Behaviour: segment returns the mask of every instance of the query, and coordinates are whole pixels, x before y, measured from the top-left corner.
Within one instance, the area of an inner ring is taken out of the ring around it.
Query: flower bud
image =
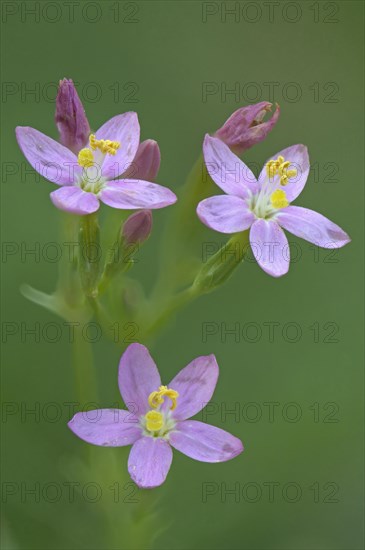
[[[125,178],[139,179],[153,182],[158,174],[161,159],[160,150],[157,142],[150,139],[144,141],[140,144],[133,162],[124,175]]]
[[[60,135],[60,142],[76,154],[87,144],[90,133],[90,127],[82,104],[72,80],[64,79],[60,81],[56,101],[55,121]]]
[[[231,148],[233,152],[239,154],[250,148],[257,143],[263,141],[276,124],[278,120],[280,112],[280,107],[276,103],[276,109],[271,119],[265,122],[263,120],[267,112],[271,112],[272,104],[268,102],[259,102],[259,103],[247,106],[239,109],[234,112],[220,129],[215,132],[214,136],[218,138]]]
[[[202,294],[210,292],[221,285],[230,278],[236,268],[242,261],[249,247],[249,233],[247,230],[232,236],[228,242],[202,266],[195,279],[192,287],[198,292]]]
[[[122,237],[125,245],[135,244],[139,244],[145,241],[149,236],[151,232],[152,228],[152,214],[150,210],[141,210],[128,217],[123,226],[122,231]]]
[[[117,238],[113,246],[110,250],[107,258],[101,283],[99,289],[103,290],[108,285],[111,278],[126,271],[132,267],[137,260],[135,256],[139,249],[140,244],[148,238],[152,229],[152,213],[148,210],[141,210],[128,217],[126,221],[122,225]]]

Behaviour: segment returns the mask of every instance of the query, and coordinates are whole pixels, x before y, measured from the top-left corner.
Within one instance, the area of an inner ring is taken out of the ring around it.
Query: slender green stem
[[[82,406],[91,401],[98,402],[98,398],[96,374],[94,367],[91,344],[85,340],[83,333],[83,326],[76,326],[74,331],[73,352],[73,365],[76,390],[76,394]]]
[[[200,261],[200,241],[204,234],[205,228],[196,215],[196,209],[199,202],[215,192],[215,186],[206,169],[202,155],[201,154],[193,166],[179,195],[179,199],[170,216],[170,220],[167,224],[161,249],[162,252],[160,274],[153,293],[156,298],[163,297],[186,285],[192,278]]]
[[[158,330],[162,328],[165,325],[172,315],[185,306],[199,295],[199,293],[195,287],[192,286],[174,296],[163,308],[146,328],[142,330],[141,337],[142,340],[149,339],[156,334]]]
[[[83,295],[78,268],[78,260],[76,252],[78,225],[78,217],[62,212],[60,236],[61,240],[62,256],[59,266],[59,270],[56,294],[61,295],[66,306],[76,309],[82,307],[83,301]]]
[[[103,305],[99,300],[98,296],[89,296],[88,299],[89,304],[90,304],[96,318],[100,323],[102,327],[106,330],[112,325],[112,319],[110,318],[108,313]]]
[[[177,294],[168,301],[163,302],[162,308],[154,319],[142,332],[142,336],[147,339],[154,335],[168,321],[171,316],[190,302],[199,296],[213,291],[226,282],[232,275],[235,270],[241,263],[247,253],[249,242],[249,234],[247,230],[233,235],[225,245],[205,263],[201,264],[200,268],[196,274],[193,283],[186,289]],[[156,310],[154,305],[150,308]]]
[[[81,282],[86,296],[97,296],[97,287],[100,274],[101,258],[100,235],[100,230],[97,213],[93,213],[85,216],[80,216],[79,228],[79,266]]]

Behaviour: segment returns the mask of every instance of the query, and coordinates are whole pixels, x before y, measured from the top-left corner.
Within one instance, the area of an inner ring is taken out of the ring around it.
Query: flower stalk
[[[214,193],[215,185],[206,168],[201,154],[193,166],[180,193],[178,202],[166,226],[162,247],[160,274],[154,293],[157,298],[177,290],[190,282],[194,276],[199,265],[200,245],[204,232],[204,228],[197,218],[195,212],[197,204]]]
[[[150,235],[152,228],[152,213],[148,210],[140,210],[132,215],[122,224],[115,242],[109,253],[108,257],[106,261],[103,273],[99,286],[99,292],[103,292],[110,283],[112,278],[118,275],[121,275],[132,267],[135,262],[133,257],[138,251],[141,244],[147,240]]]
[[[79,268],[81,281],[84,292],[87,297],[96,297],[98,293],[97,289],[100,273],[101,260],[100,229],[97,214],[91,214],[89,215],[80,217],[79,236]]]

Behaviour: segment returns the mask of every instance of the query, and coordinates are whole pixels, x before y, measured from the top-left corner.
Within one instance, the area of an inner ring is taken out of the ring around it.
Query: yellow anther
[[[281,189],[276,189],[272,194],[270,198],[272,206],[277,209],[286,208],[289,204],[289,203],[287,199],[285,191]]]
[[[288,177],[285,173],[284,175],[282,175],[280,179],[280,183],[282,186],[286,186],[288,182]]]
[[[157,408],[160,405],[164,403],[164,397],[168,397],[171,401],[172,404],[170,408],[173,410],[178,406],[176,401],[179,395],[177,391],[170,389],[166,386],[160,386],[158,391],[155,391],[150,394],[148,398],[149,405],[153,408]]]
[[[267,174],[271,180],[277,173],[280,177],[280,184],[284,186],[288,184],[289,178],[297,176],[297,170],[293,169],[289,170],[290,161],[285,161],[284,157],[280,155],[277,159],[273,159],[269,161],[266,166]]]
[[[273,178],[275,175],[277,171],[279,164],[278,166],[278,161],[274,160],[270,160],[267,164],[266,167],[269,178]]]
[[[116,151],[120,148],[120,143],[117,141],[104,140],[102,139],[98,140],[94,134],[91,134],[89,138],[90,147],[94,150],[98,149],[99,150],[104,154],[108,154],[115,155]]]
[[[290,164],[290,161],[284,161],[279,165],[278,170],[279,175],[281,175],[282,176],[287,170]]]
[[[81,149],[78,155],[78,164],[83,167],[88,168],[92,166],[93,166],[94,159],[93,154],[91,150],[87,148]]]
[[[292,170],[287,170],[286,174],[288,178],[296,177],[297,173],[297,170],[295,169],[290,169]]]
[[[161,412],[151,410],[145,415],[146,425],[147,430],[152,431],[159,431],[162,427],[164,423],[163,416]]]

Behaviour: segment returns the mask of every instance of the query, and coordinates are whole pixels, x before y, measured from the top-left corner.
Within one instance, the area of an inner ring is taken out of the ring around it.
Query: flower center
[[[250,199],[250,207],[252,211],[258,218],[269,219],[275,215],[276,211],[289,205],[285,191],[277,185],[286,186],[289,182],[289,180],[297,175],[297,169],[289,169],[291,162],[280,155],[277,159],[271,159],[266,165],[267,178],[263,181],[259,193]]]
[[[289,205],[289,203],[287,199],[285,191],[281,189],[276,189],[272,194],[270,198],[271,203],[274,208],[279,209],[284,208]]]
[[[157,411],[151,410],[145,415],[145,417],[147,430],[151,432],[158,431],[163,427],[164,422],[164,418],[163,414]]]
[[[178,392],[166,386],[160,386],[158,390],[153,392],[149,395],[148,400],[151,410],[147,412],[141,420],[142,427],[145,431],[147,435],[155,437],[167,437],[169,433],[175,426],[175,422],[170,412],[176,408],[177,404]],[[171,403],[170,410],[160,412],[160,408],[166,397],[170,399]]]
[[[88,168],[93,166],[94,160],[94,156],[92,152],[89,148],[85,148],[81,150],[80,151],[78,155],[78,164],[83,167]]]
[[[90,148],[88,147],[81,150],[78,155],[78,164],[83,167],[87,168],[93,166],[94,162],[94,155],[93,151],[100,151],[103,155],[103,159],[106,154],[114,155],[120,146],[120,142],[116,141],[106,140],[100,139],[99,141],[94,134],[91,134],[89,138],[89,144]]]
[[[102,139],[98,140],[94,134],[91,134],[89,138],[89,147],[83,148],[78,155],[78,164],[84,168],[82,177],[80,181],[80,186],[84,191],[96,194],[100,192],[104,185],[104,180],[101,173],[101,166],[106,154],[114,155],[120,146],[120,142]]]

